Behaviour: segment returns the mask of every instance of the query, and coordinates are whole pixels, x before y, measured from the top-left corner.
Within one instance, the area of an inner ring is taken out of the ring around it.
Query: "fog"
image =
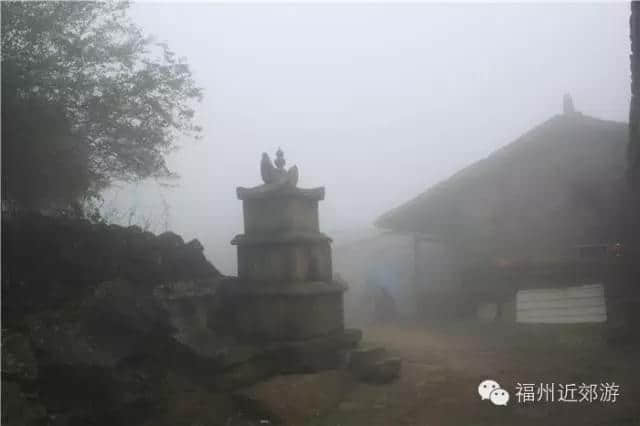
[[[105,194],[105,208],[134,209],[139,217],[148,216],[156,233],[164,229],[159,214],[163,198],[169,206],[168,228],[189,238],[199,238],[210,261],[225,273],[235,273],[235,249],[228,243],[235,234],[243,232],[241,202],[235,197],[235,187],[260,185],[259,156],[283,148],[288,166],[295,164],[300,168],[300,187],[326,186],[326,200],[320,204],[321,228],[339,243],[341,236],[371,226],[376,217],[509,142],[527,130],[561,111],[563,93],[571,92],[578,111],[601,118],[627,122],[629,99],[629,4],[520,4],[516,5],[356,4],[271,4],[135,3],[131,9],[132,20],[189,61],[198,84],[204,89],[204,100],[196,107],[198,120],[204,129],[201,141],[181,140],[181,148],[169,157],[170,168],[181,176],[169,189],[152,182],[117,187]]]

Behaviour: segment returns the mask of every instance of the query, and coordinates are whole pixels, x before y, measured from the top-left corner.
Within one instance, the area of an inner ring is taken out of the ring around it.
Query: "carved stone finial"
[[[276,167],[279,169],[283,169],[285,164],[286,164],[286,160],[284,158],[284,154],[281,148],[278,148],[277,152],[276,153],[276,158],[274,162]]]
[[[287,170],[283,168],[286,163],[284,156],[284,152],[279,148],[276,153],[275,168],[267,152],[262,154],[261,167],[261,175],[264,182],[266,184],[287,185],[295,187],[298,181],[298,169],[296,165]]]
[[[572,97],[569,93],[566,93],[563,98],[563,112],[565,115],[568,114],[572,114],[576,112],[575,109]]]

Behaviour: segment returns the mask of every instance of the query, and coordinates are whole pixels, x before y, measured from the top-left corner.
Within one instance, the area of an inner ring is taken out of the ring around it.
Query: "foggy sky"
[[[630,92],[629,4],[450,4],[316,4],[212,4],[182,3],[135,3],[130,14],[146,33],[155,35],[190,63],[197,83],[204,88],[204,99],[197,107],[199,123],[205,128],[201,142],[185,141],[168,163],[182,177],[175,188],[165,190],[152,183],[115,189],[105,196],[108,205],[150,212],[157,232],[160,195],[170,204],[170,228],[188,238],[198,237],[205,247],[208,258],[225,273],[235,272],[235,251],[228,241],[243,229],[241,203],[235,196],[235,187],[260,185],[259,164],[261,153],[283,148],[289,166],[297,164],[300,169],[300,187],[326,186],[326,200],[320,203],[321,229],[338,240],[345,232],[370,226],[376,216],[409,199],[561,111],[563,93],[571,92],[578,111],[601,118],[627,122]]]

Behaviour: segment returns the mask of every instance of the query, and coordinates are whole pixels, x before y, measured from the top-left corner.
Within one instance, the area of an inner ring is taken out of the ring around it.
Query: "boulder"
[[[357,379],[367,383],[378,384],[386,384],[396,379],[399,375],[401,367],[401,360],[398,358],[389,357],[386,349],[379,347],[369,347],[367,348],[360,348],[352,351],[350,355],[349,367]]]
[[[170,249],[174,249],[184,245],[184,241],[182,237],[170,231],[167,231],[157,236],[157,241],[159,245],[163,250]]]

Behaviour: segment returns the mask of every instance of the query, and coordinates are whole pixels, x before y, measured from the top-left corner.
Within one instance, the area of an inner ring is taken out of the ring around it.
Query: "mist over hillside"
[[[139,3],[132,6],[132,17],[148,32],[169,43],[178,54],[187,58],[206,94],[196,113],[204,129],[202,141],[183,141],[181,149],[169,157],[169,164],[181,177],[168,189],[151,182],[112,190],[105,195],[105,206],[136,210],[133,221],[149,220],[157,232],[166,227],[203,241],[207,254],[225,274],[235,271],[235,252],[228,243],[241,229],[241,207],[235,196],[235,187],[259,184],[258,166],[261,151],[272,154],[281,146],[290,165],[299,164],[301,187],[327,186],[327,198],[319,213],[328,234],[369,227],[378,216],[507,143],[562,109],[562,94],[572,93],[577,109],[594,117],[625,122],[629,114],[628,9],[626,4],[437,5],[433,4],[378,5],[312,4],[262,5]],[[129,222],[126,213],[120,222]]]

